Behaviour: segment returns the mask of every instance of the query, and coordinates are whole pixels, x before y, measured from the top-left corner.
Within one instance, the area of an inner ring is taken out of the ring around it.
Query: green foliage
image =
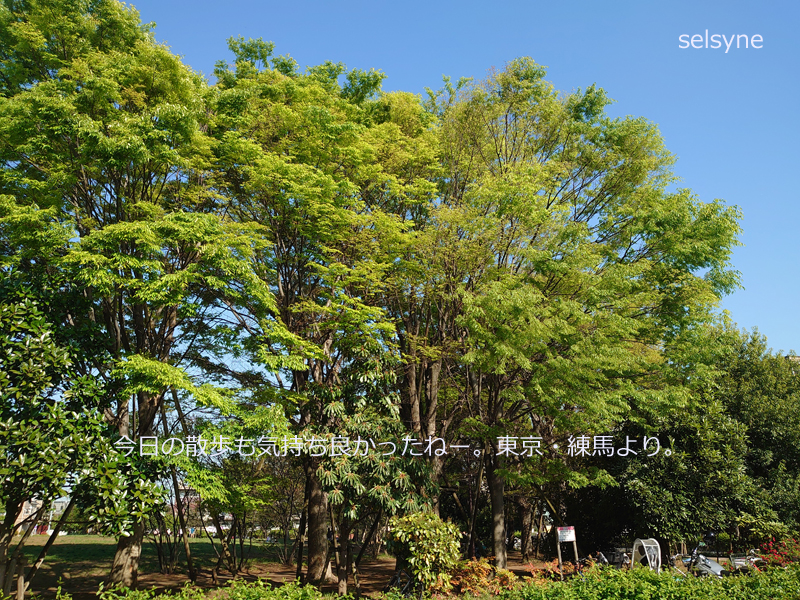
[[[691,539],[708,530],[727,530],[743,510],[760,510],[756,487],[746,473],[744,459],[746,444],[743,426],[724,414],[719,403],[707,402],[670,419],[670,425],[662,428],[659,434],[669,440],[673,453],[669,457],[662,453],[657,458],[630,460],[624,473],[620,478],[632,503],[641,519],[636,530],[641,536],[649,534],[670,540]]]
[[[765,337],[756,332],[739,332],[729,327],[730,342],[725,346],[725,352],[717,366],[720,371],[714,396],[722,402],[727,413],[745,428],[748,444],[745,460],[748,473],[761,488],[769,491],[765,504],[776,513],[769,521],[779,521],[795,531],[800,527],[800,390],[799,363],[769,349]],[[763,536],[780,535],[779,531],[770,531],[762,526],[765,520],[761,518]]]
[[[755,333],[739,332],[724,315],[719,322],[689,329],[664,350],[671,366],[662,376],[686,391],[692,403],[679,414],[644,413],[638,423],[627,422],[620,427],[618,436],[656,436],[673,451],[670,456],[636,457],[624,460],[607,457],[595,459],[589,463],[607,469],[621,485],[616,489],[573,492],[569,510],[581,531],[599,548],[626,529],[639,537],[653,536],[672,541],[696,539],[705,530],[727,531],[732,535],[730,542],[744,551],[773,537],[780,539],[796,528],[798,490],[797,431],[798,380],[793,373],[794,362],[767,350],[764,338]]]
[[[69,350],[56,345],[50,324],[33,301],[23,299],[14,303],[0,301],[0,478],[0,504],[7,518],[0,525],[0,554],[5,561],[16,560],[25,540],[11,551],[11,540],[23,523],[14,522],[26,501],[37,499],[42,502],[41,510],[24,523],[32,527],[57,498],[66,494],[66,487],[70,487],[70,494],[84,507],[86,497],[92,498],[91,518],[99,530],[116,535],[128,535],[134,522],[150,509],[158,498],[155,484],[141,474],[114,450],[110,442],[108,428],[101,411],[104,405],[105,388],[99,380],[89,375],[80,375],[73,370]],[[14,573],[5,563],[0,587],[5,589]]]
[[[630,571],[611,569],[593,569],[584,573],[583,577],[575,577],[565,582],[535,582],[528,584],[520,590],[502,594],[508,600],[707,600],[717,600],[721,598],[735,598],[739,600],[794,600],[800,593],[800,570],[796,566],[787,570],[779,569],[747,576],[716,578],[681,578],[668,571],[658,574],[646,569],[634,569]]]
[[[795,538],[789,538],[787,537],[779,541],[774,539],[762,545],[760,550],[760,554],[768,564],[775,566],[785,567],[793,563],[795,564],[800,563],[800,542]]]
[[[233,580],[224,594],[231,600],[320,600],[324,597],[318,589],[310,585],[301,585],[296,582],[289,582],[276,588],[272,588],[262,580],[257,580],[251,583],[241,580]]]
[[[591,569],[584,572],[583,577],[576,576],[565,582],[536,579],[510,589],[496,589],[490,585],[470,595],[481,598],[502,598],[506,600],[717,600],[722,597],[740,600],[795,600],[800,593],[800,568],[795,564],[786,569],[771,569],[763,573],[719,579],[713,578],[680,578],[669,572],[657,574],[647,569],[635,569],[628,571],[609,569]],[[231,600],[321,600],[324,596],[313,586],[301,586],[293,582],[271,589],[262,579],[251,582],[234,579],[227,588],[216,592],[221,598]],[[152,600],[173,598],[177,600],[198,600],[206,596],[202,590],[188,586],[176,593],[157,594],[155,590],[106,589],[99,592],[102,600]],[[71,596],[59,589],[56,600],[71,600]],[[436,592],[434,598],[445,597]]]
[[[743,532],[748,540],[757,543],[761,542],[768,539],[782,539],[789,535],[789,527],[784,523],[778,520],[775,511],[766,510],[758,515],[754,515],[744,512],[736,518],[736,523]]]
[[[268,435],[391,441],[440,435],[480,441],[489,454],[498,435],[541,435],[545,454],[526,461],[489,461],[490,479],[525,490],[625,483],[637,513],[654,515],[644,526],[669,536],[697,527],[698,512],[714,527],[742,519],[757,536],[798,521],[797,395],[787,371],[754,343],[738,354],[703,348],[696,324],[707,321],[720,296],[738,284],[728,262],[739,231],[737,210],[673,188],[672,162],[656,127],[642,118],[607,118],[608,96],[596,85],[564,96],[545,80],[545,69],[528,58],[516,59],[483,82],[450,84],[424,104],[412,93],[381,93],[382,72],[353,70],[331,60],[303,71],[264,40],[230,39],[233,64],[218,63],[213,87],[155,40],[136,12],[113,0],[31,0],[0,5],[0,267],[7,276],[0,299],[31,297],[52,317],[54,345],[36,341],[39,356],[0,375],[0,386],[37,401],[46,387],[57,391],[30,416],[3,413],[2,433],[15,449],[65,437],[68,420],[100,431],[107,423],[131,437],[175,432],[253,439]],[[280,486],[260,461],[187,457],[123,462],[105,441],[92,450],[106,467],[76,490],[82,506],[119,536],[144,516],[163,469],[174,468],[218,511],[244,515],[260,510]],[[431,503],[448,456],[420,460],[372,451],[365,455],[296,458],[321,484],[344,534],[367,516],[413,512]],[[669,464],[637,462],[613,469],[569,460],[550,449],[568,435],[610,432],[667,433],[676,451]],[[415,515],[420,529],[415,569],[424,584],[446,575],[451,544],[446,527]],[[38,464],[57,489],[83,441],[72,439],[72,451],[29,453],[6,469],[10,482],[29,478]],[[775,497],[763,511],[752,498],[758,486],[771,488]],[[719,382],[711,355],[723,357],[732,381]],[[709,397],[707,414],[686,406]],[[61,347],[73,348],[70,371]]]
[[[405,321],[406,326],[433,332],[428,339],[409,344],[407,361],[443,360],[457,373],[451,386],[469,396],[461,405],[475,417],[463,421],[459,434],[491,444],[500,435],[540,435],[546,447],[564,444],[568,435],[606,434],[625,421],[646,421],[652,414],[664,417],[687,406],[692,401],[684,388],[664,375],[671,367],[661,351],[692,324],[709,320],[721,295],[737,284],[728,262],[739,232],[738,211],[716,202],[703,203],[688,190],[671,191],[673,161],[656,127],[642,118],[610,119],[604,112],[611,100],[596,86],[562,96],[544,79],[545,69],[528,58],[519,58],[480,82],[442,93],[430,108],[437,116],[443,175],[438,181],[441,200],[415,221],[420,234],[408,261],[427,265],[422,273],[410,267],[400,289],[416,291],[402,296],[397,313],[421,315]],[[611,484],[614,480],[597,465],[568,460],[549,450],[542,457],[501,465],[506,476],[521,486]]]
[[[214,591],[214,596],[226,600],[320,600],[324,597],[317,588],[309,585],[304,586],[294,582],[288,582],[281,586],[273,588],[261,578],[251,582],[241,579],[230,580],[226,588]],[[97,593],[99,600],[202,600],[208,597],[207,591],[188,584],[176,592],[158,593],[155,588],[138,590],[117,586],[104,589],[102,583]],[[71,596],[59,588],[56,598],[60,600],[71,600]]]
[[[400,554],[406,557],[417,581],[428,587],[436,585],[446,590],[450,587],[451,570],[458,562],[460,555],[460,532],[456,524],[442,521],[437,515],[427,512],[419,512],[402,517],[393,517],[389,522],[392,538],[401,548]]]
[[[207,596],[203,590],[187,584],[176,593],[158,593],[155,588],[136,590],[120,586],[113,586],[106,588],[101,582],[97,594],[98,598],[102,600],[154,600],[157,598],[171,598],[175,600],[201,600]],[[70,596],[60,593],[60,589],[57,598],[68,600]]]
[[[0,474],[2,481],[0,497],[7,513],[15,514],[22,503],[30,498],[43,498],[48,504],[64,493],[64,486],[96,475],[94,469],[109,469],[114,460],[109,455],[114,454],[108,442],[102,417],[98,410],[103,392],[99,382],[90,377],[79,377],[69,370],[70,362],[69,351],[54,344],[51,326],[33,302],[24,300],[14,304],[0,303],[0,457]]]

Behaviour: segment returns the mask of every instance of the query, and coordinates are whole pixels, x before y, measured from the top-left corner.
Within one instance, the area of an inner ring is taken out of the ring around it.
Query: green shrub
[[[638,568],[628,571],[595,568],[564,582],[545,582],[539,581],[528,583],[520,589],[502,594],[504,600],[724,600],[798,600],[800,596],[800,567],[794,565],[787,569],[776,569],[747,576],[732,576],[721,579],[713,578],[683,578],[672,572],[657,574],[647,569]]]
[[[460,557],[460,531],[455,524],[442,521],[440,517],[431,513],[422,512],[409,515],[401,518],[393,517],[390,521],[393,539],[410,566],[416,580],[429,588],[435,587],[447,591],[450,587],[450,570],[454,568]]]
[[[795,538],[788,538],[781,541],[771,541],[763,545],[761,554],[770,566],[786,566],[790,564],[800,562],[800,542]]]
[[[157,593],[155,588],[136,590],[118,586],[111,587],[107,589],[103,589],[102,583],[97,593],[99,600],[154,600],[158,598],[165,600],[205,600],[205,591],[191,585],[188,583],[178,590],[161,593]]]
[[[252,582],[248,582],[244,580],[232,580],[227,587],[213,593],[214,600],[322,600],[323,596],[319,590],[310,585],[302,586],[295,582],[287,583],[279,587],[272,588],[269,582],[260,579]],[[127,588],[117,586],[106,589],[101,585],[97,595],[100,600],[206,600],[209,594],[209,590],[203,590],[188,584],[179,590],[162,593],[157,593],[155,589],[132,590]],[[63,592],[59,587],[55,600],[72,600],[71,594]]]
[[[232,580],[226,593],[222,595],[229,600],[320,600],[324,597],[318,589],[310,585],[301,585],[296,582],[290,582],[278,587],[272,588],[269,583],[260,579],[253,582],[248,582],[241,580]]]

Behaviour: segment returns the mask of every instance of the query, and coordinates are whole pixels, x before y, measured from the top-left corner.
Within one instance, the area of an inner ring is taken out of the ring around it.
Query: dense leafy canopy
[[[154,39],[135,11],[114,1],[8,0],[0,7],[0,251],[2,326],[14,328],[0,348],[6,454],[5,487],[24,481],[14,501],[53,496],[81,468],[86,443],[105,450],[105,488],[124,490],[112,498],[97,485],[80,497],[86,506],[99,501],[121,539],[113,578],[133,585],[144,528],[145,491],[164,481],[196,490],[225,547],[271,506],[290,472],[304,480],[296,554],[301,557],[307,529],[310,580],[321,580],[327,558],[327,526],[347,541],[352,530],[373,532],[386,517],[425,509],[449,514],[464,524],[474,548],[476,535],[492,535],[499,567],[504,565],[507,518],[516,513],[528,538],[532,516],[576,520],[586,501],[628,512],[590,533],[600,544],[633,529],[676,540],[703,528],[742,528],[760,535],[798,527],[798,486],[796,364],[770,354],[758,336],[742,337],[728,325],[712,326],[718,299],[738,285],[729,261],[739,231],[737,210],[675,186],[674,162],[655,125],[642,118],[610,119],[606,91],[594,85],[565,95],[553,89],[542,66],[520,57],[480,82],[449,83],[423,101],[413,94],[381,91],[382,74],[329,62],[305,69],[263,40],[230,39],[233,64],[220,60],[210,84]],[[151,435],[263,441],[358,439],[373,443],[463,444],[469,452],[319,455],[303,450],[240,456],[162,456],[138,467],[110,449],[110,429],[136,442]],[[581,460],[562,451],[571,435],[660,436],[671,456]],[[537,437],[542,454],[499,456],[498,437]],[[357,559],[349,542],[336,545],[341,592]],[[22,433],[47,465],[33,484],[34,457],[20,462]],[[222,536],[219,519],[228,512],[239,532]],[[295,504],[293,499],[281,521],[288,539]],[[484,470],[492,509],[482,513]],[[46,440],[69,440],[63,452]]]

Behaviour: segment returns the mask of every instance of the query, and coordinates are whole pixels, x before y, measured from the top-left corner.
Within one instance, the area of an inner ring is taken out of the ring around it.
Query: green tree
[[[679,341],[666,350],[672,369],[660,373],[674,385],[679,383],[692,397],[686,410],[666,415],[653,414],[621,425],[616,431],[619,436],[655,436],[673,452],[650,457],[639,456],[626,460],[599,458],[592,464],[606,467],[620,486],[603,492],[598,489],[576,490],[568,502],[571,521],[581,525],[595,545],[607,544],[627,529],[638,537],[655,536],[670,542],[696,539],[706,530],[728,531],[732,543],[736,537],[754,543],[796,527],[797,474],[795,469],[797,381],[793,372],[794,361],[768,351],[765,339],[756,333],[738,332],[725,315],[719,322],[687,330]],[[614,517],[600,519],[601,514]]]
[[[325,63],[301,73],[288,57],[272,57],[272,45],[260,40],[230,40],[236,64],[218,64],[214,102],[215,120],[213,134],[218,140],[217,187],[231,203],[226,209],[237,221],[264,224],[270,244],[258,254],[264,281],[276,296],[278,313],[290,332],[303,341],[294,348],[277,337],[270,339],[273,349],[304,354],[303,365],[284,369],[268,364],[261,385],[274,391],[273,400],[284,406],[294,435],[330,437],[353,433],[397,432],[391,423],[397,420],[391,386],[380,370],[391,369],[395,349],[394,330],[379,301],[385,276],[405,238],[403,222],[384,208],[404,197],[415,203],[433,188],[408,166],[432,160],[432,153],[416,155],[414,149],[425,151],[430,138],[412,119],[421,112],[416,99],[401,95],[378,95],[382,75],[375,72],[345,71],[342,64]],[[397,489],[388,482],[407,475],[394,460],[371,472],[365,461],[328,461],[304,453],[302,460],[307,480],[306,510],[299,535],[308,526],[309,559],[308,580],[316,582],[324,576],[329,495],[345,508],[340,519],[344,531],[370,511],[354,507],[378,484],[387,490],[386,506],[396,511]],[[350,558],[342,555],[340,585],[346,586]],[[380,497],[367,503],[373,507],[383,501]]]
[[[169,391],[185,390],[193,402],[228,410],[227,396],[209,384],[227,381],[203,377],[209,368],[246,343],[256,344],[267,330],[280,337],[282,329],[272,295],[255,268],[254,253],[265,241],[261,228],[235,224],[206,211],[214,206],[214,192],[204,183],[211,141],[204,133],[206,83],[163,46],[156,43],[136,12],[113,0],[70,2],[46,0],[4,4],[0,10],[0,54],[4,63],[4,86],[0,104],[0,191],[14,197],[3,222],[24,245],[26,239],[44,239],[50,226],[61,235],[59,247],[40,254],[10,254],[7,260],[22,283],[45,271],[50,278],[47,286],[83,300],[61,311],[58,326],[92,333],[101,344],[86,355],[85,371],[105,379],[114,404],[107,414],[120,434],[134,439],[151,434]],[[121,534],[110,580],[135,587],[144,526],[141,518]],[[241,329],[234,316],[247,315],[249,328]],[[278,356],[272,364],[291,366],[291,357]],[[19,233],[27,224],[44,226],[42,230]]]
[[[72,370],[70,352],[55,343],[51,325],[36,304],[27,299],[0,302],[0,473],[0,500],[4,513],[0,528],[0,584],[4,597],[9,594],[15,574],[22,573],[27,588],[43,561],[58,532],[59,524],[36,561],[26,573],[21,562],[25,542],[56,499],[64,495],[68,486],[71,500],[61,519],[67,519],[77,499],[91,489],[96,495],[105,497],[104,512],[97,516],[98,525],[106,532],[118,531],[148,509],[155,498],[152,487],[145,484],[135,490],[137,498],[133,503],[123,498],[128,481],[125,476],[124,460],[112,448],[102,413],[104,395],[101,382],[90,376],[79,376]],[[38,510],[22,519],[25,502],[40,502]]]
[[[783,356],[767,347],[767,338],[757,332],[732,331],[728,325],[730,344],[716,366],[720,373],[714,395],[722,404],[727,414],[745,427],[748,443],[746,458],[747,472],[767,494],[763,494],[765,507],[774,511],[778,520],[796,532],[800,527],[800,364],[793,355]],[[751,513],[750,518],[759,516]]]
[[[736,277],[726,266],[738,232],[737,212],[719,202],[702,203],[687,190],[671,191],[673,158],[665,149],[656,127],[641,118],[610,119],[603,111],[610,101],[603,90],[595,87],[561,96],[544,80],[545,70],[528,58],[514,60],[484,82],[451,91],[429,105],[441,119],[441,145],[445,168],[440,202],[431,212],[431,245],[437,249],[435,260],[460,271],[447,294],[463,303],[453,321],[459,334],[461,363],[470,369],[469,404],[479,407],[472,434],[483,439],[489,454],[487,465],[494,524],[494,550],[497,566],[505,567],[504,484],[507,475],[496,439],[512,428],[541,436],[548,447],[560,436],[600,433],[627,418],[631,408],[664,414],[683,404],[686,395],[673,388],[647,385],[654,370],[667,368],[656,352],[691,324],[708,319],[720,295],[736,286]],[[551,467],[543,469],[554,480],[581,487],[597,476],[549,451]]]

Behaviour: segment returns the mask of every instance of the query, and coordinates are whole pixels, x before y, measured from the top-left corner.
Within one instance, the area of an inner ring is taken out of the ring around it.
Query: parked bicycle
[[[405,597],[414,597],[421,598],[425,589],[424,583],[418,582],[405,569],[398,569],[393,575],[388,584],[384,587],[383,592],[388,592],[393,590],[398,592]]]

